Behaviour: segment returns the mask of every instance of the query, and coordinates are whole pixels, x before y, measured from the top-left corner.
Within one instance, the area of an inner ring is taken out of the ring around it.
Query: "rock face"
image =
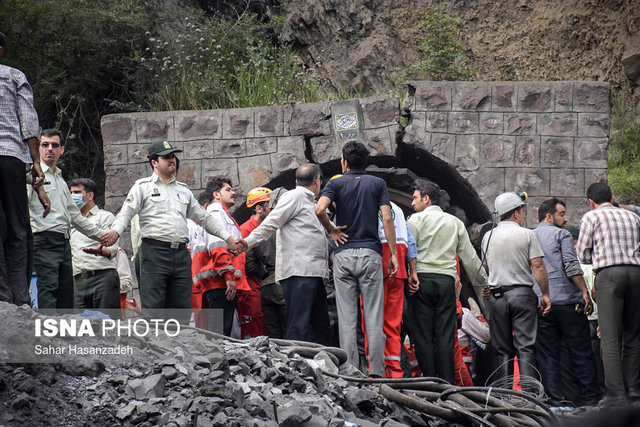
[[[640,2],[624,0],[577,2],[560,2],[551,0],[507,2],[454,0],[443,4],[447,13],[460,20],[463,43],[467,46],[468,60],[461,66],[473,72],[475,80],[593,80],[610,82],[615,91],[629,97],[638,83],[638,43],[632,42],[640,36]],[[339,88],[387,89],[396,72],[420,60],[420,44],[426,34],[419,24],[427,7],[434,2],[403,0],[392,2],[381,0],[355,0],[348,2],[333,0],[293,0],[283,3],[279,12],[284,18],[279,35],[280,40],[291,44],[298,49],[304,64],[321,72],[332,85]],[[530,103],[544,103],[547,98],[542,94],[540,99],[531,99]]]

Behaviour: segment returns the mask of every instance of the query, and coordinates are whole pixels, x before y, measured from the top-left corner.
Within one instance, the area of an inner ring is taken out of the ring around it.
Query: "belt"
[[[518,288],[526,287],[531,288],[531,286],[525,285],[512,285],[510,286],[502,286],[494,287],[490,288],[490,292],[493,297],[497,299],[502,298],[503,294],[511,290]]]
[[[73,276],[75,280],[84,279],[104,273],[114,270],[115,269],[99,269],[101,270],[85,271]]]
[[[153,239],[149,238],[143,238],[142,241],[150,245],[155,246],[174,249],[185,249],[186,247],[186,243],[160,241],[160,240]]]
[[[38,232],[34,233],[34,236],[39,236],[53,238],[55,239],[68,240],[70,239],[70,232],[68,231],[61,233],[63,232],[45,231],[41,231],[43,232]]]

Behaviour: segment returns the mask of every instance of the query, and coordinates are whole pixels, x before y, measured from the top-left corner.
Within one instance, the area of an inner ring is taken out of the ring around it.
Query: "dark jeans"
[[[566,399],[562,387],[560,358],[562,338],[566,341],[567,349],[571,362],[572,370],[581,384],[583,404],[596,404],[600,397],[597,373],[595,361],[591,347],[589,325],[586,315],[575,312],[575,304],[570,305],[553,305],[551,311],[544,317],[538,310],[538,327],[536,345],[536,356],[543,383],[552,405],[556,406]]]
[[[233,324],[233,319],[236,306],[236,300],[235,296],[232,300],[228,300],[225,294],[227,288],[222,288],[220,289],[214,289],[206,291],[204,295],[207,299],[209,307],[208,329],[215,332],[220,332],[219,325],[219,314],[216,309],[223,309],[223,323],[222,334],[230,337]]]
[[[618,265],[604,268],[597,272],[595,282],[597,297],[599,324],[601,336],[601,351],[604,368],[607,393],[612,396],[623,396],[632,388],[637,392],[640,367],[640,311],[637,306],[640,299],[640,266],[634,266]]]
[[[75,303],[75,307],[81,309],[120,309],[120,292],[119,277],[116,269],[107,269],[96,272],[96,274],[85,278],[76,278],[74,284],[75,289],[74,293]]]
[[[148,243],[143,239],[140,252],[138,254],[141,258],[139,290],[143,315],[155,318],[160,317],[177,320],[182,324],[188,324],[191,314],[192,292],[191,257],[187,249],[174,249],[156,246]]]
[[[34,266],[37,274],[38,306],[40,310],[71,311],[74,306],[74,293],[71,250],[69,240],[64,238],[62,234],[58,236],[34,233]]]
[[[267,336],[271,338],[284,338],[286,330],[286,315],[284,295],[282,287],[279,283],[274,283],[261,286],[261,305],[263,314],[263,318],[266,329]]]
[[[25,164],[17,158],[9,156],[0,156],[0,219],[3,223],[0,227],[1,232],[0,257],[0,300],[18,305],[30,304],[28,275],[32,272],[28,271],[28,240],[29,220],[26,187],[26,173]]]
[[[285,338],[288,339],[305,341],[328,345],[329,339],[329,323],[327,299],[326,292],[322,277],[309,277],[293,276],[280,281],[284,292],[286,312],[286,329]]]
[[[409,324],[416,351],[416,358],[424,376],[438,376],[451,384],[455,384],[454,350],[456,321],[456,307],[455,282],[453,277],[446,275],[427,273],[417,273],[420,284],[419,290],[415,294],[408,297]]]

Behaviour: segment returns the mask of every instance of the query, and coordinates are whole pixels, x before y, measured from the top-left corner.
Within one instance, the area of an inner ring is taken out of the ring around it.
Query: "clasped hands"
[[[227,248],[228,252],[235,256],[247,250],[248,250],[248,246],[247,242],[243,239],[238,239],[231,237],[227,240]]]

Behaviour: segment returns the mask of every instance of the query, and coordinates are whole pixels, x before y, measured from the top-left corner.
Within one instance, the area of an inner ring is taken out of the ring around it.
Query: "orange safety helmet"
[[[264,187],[258,187],[253,189],[248,192],[246,202],[246,206],[250,208],[254,206],[255,204],[266,201],[269,201],[270,195],[272,192],[272,190]]]

